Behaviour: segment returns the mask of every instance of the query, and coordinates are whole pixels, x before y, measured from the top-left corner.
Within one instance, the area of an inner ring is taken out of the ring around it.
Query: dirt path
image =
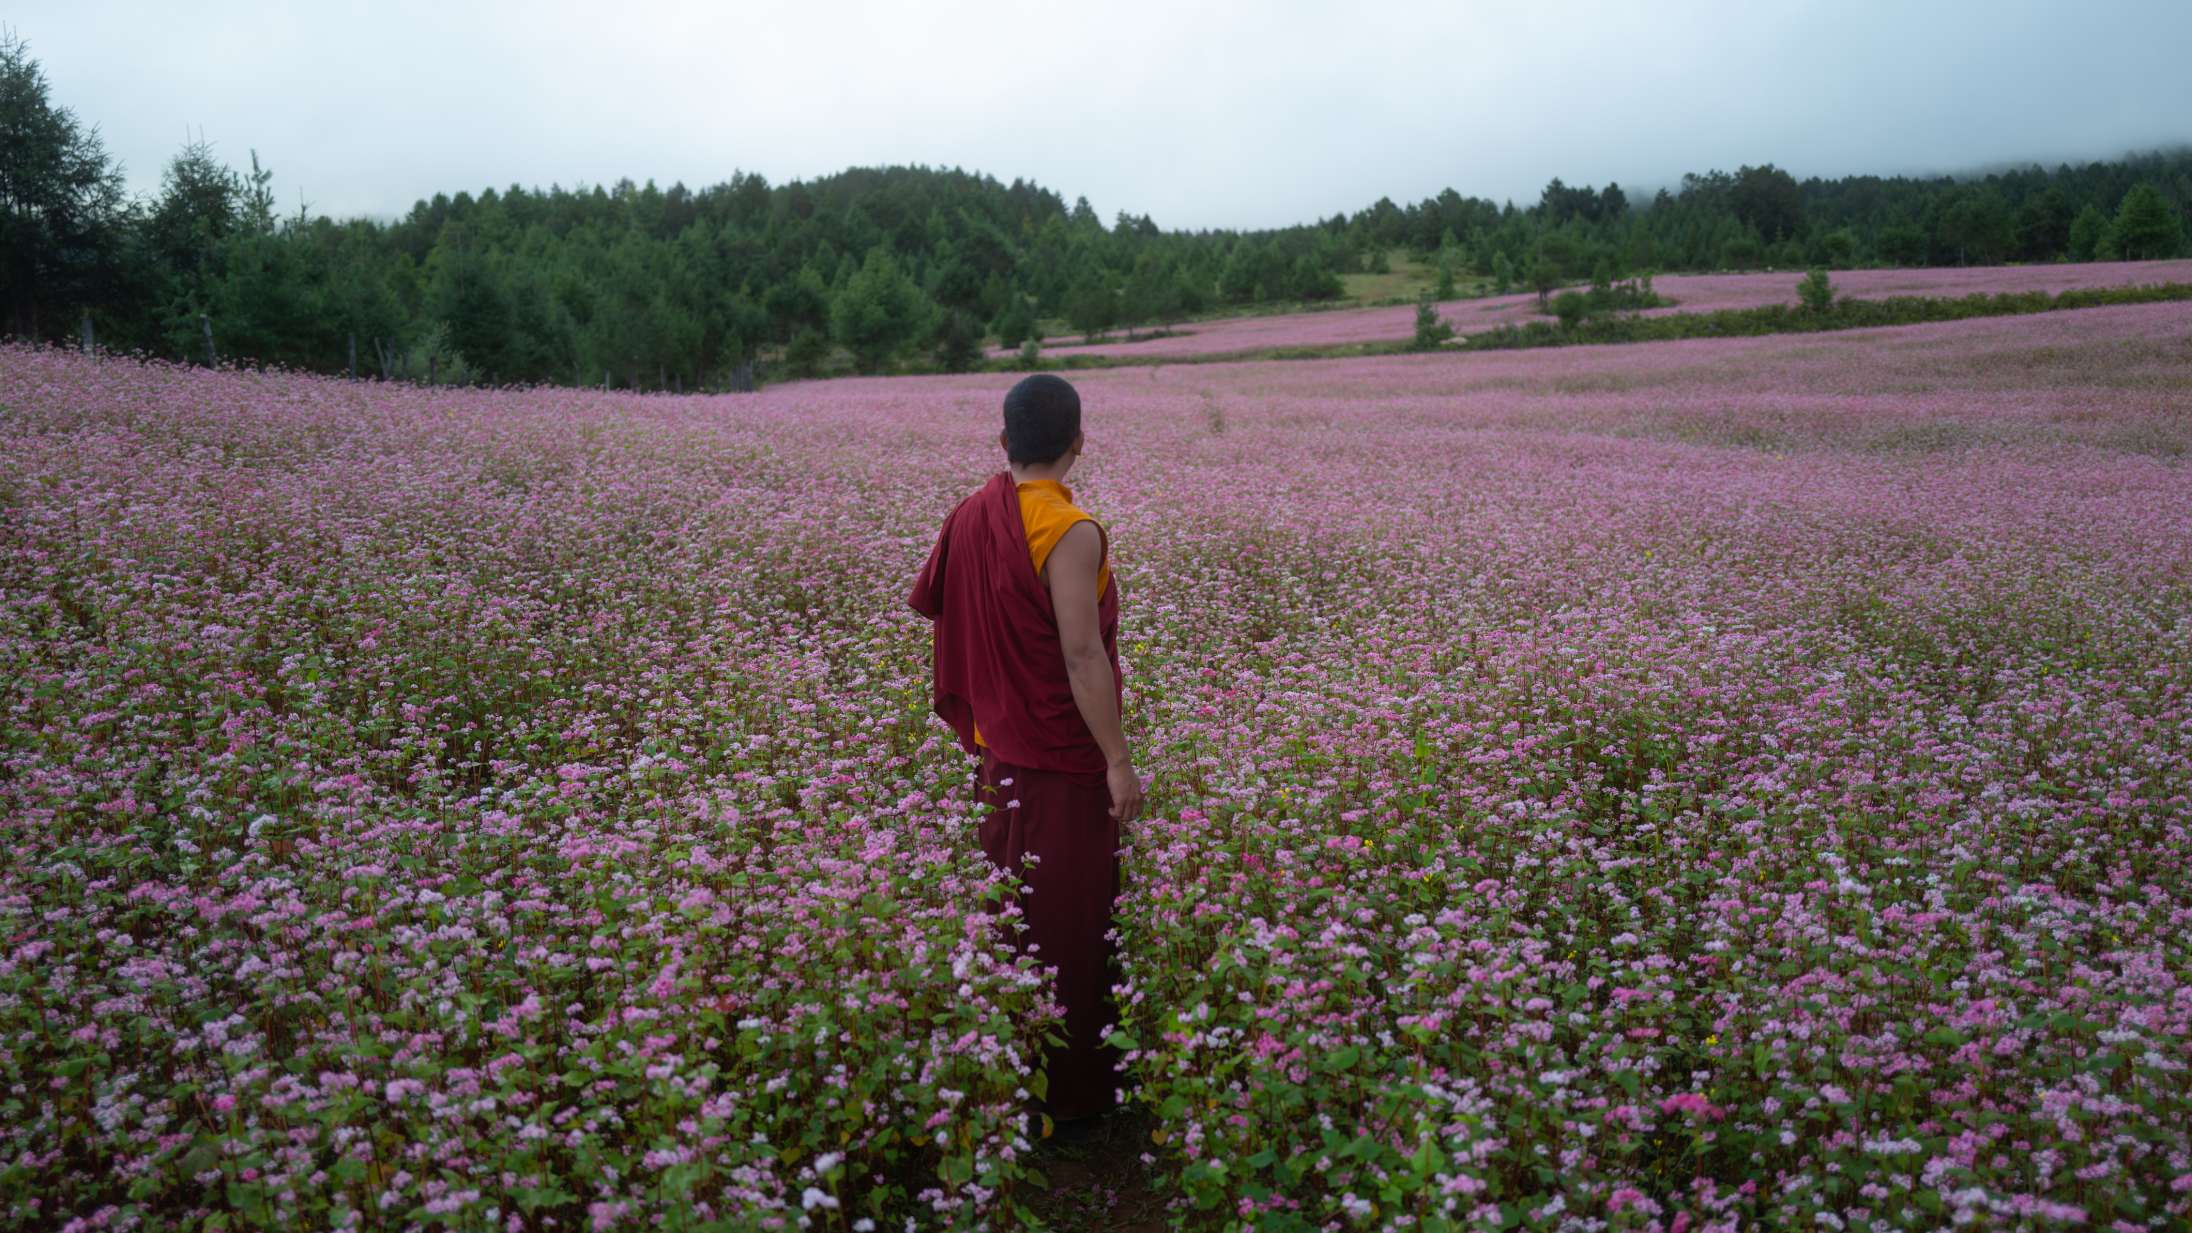
[[[1046,1141],[1038,1147],[1034,1164],[1048,1179],[1047,1192],[1032,1204],[1048,1228],[1064,1233],[1159,1233],[1166,1228],[1163,1197],[1151,1188],[1148,1172],[1138,1157],[1152,1151],[1149,1119],[1138,1110],[1111,1114],[1083,1140],[1075,1142]]]

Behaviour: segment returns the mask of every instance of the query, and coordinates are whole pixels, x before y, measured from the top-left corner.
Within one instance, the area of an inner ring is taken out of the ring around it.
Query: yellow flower
[[[1706,1044],[1709,1046],[1716,1046],[1718,1042],[1717,1034],[1709,1034],[1706,1038]]]

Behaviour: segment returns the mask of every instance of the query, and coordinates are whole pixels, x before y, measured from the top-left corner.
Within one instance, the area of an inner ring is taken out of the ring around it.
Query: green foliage
[[[1835,298],[1835,292],[1826,268],[1813,268],[1798,284],[1798,298],[1803,307],[1812,312],[1825,312],[1832,308]]]
[[[2016,213],[2016,233],[2018,256],[2024,261],[2047,261],[2062,253],[2068,245],[2072,214],[2067,197],[2059,186],[2052,184],[2027,198]]]
[[[1287,288],[1292,297],[1304,301],[1315,301],[1335,299],[1341,294],[1343,287],[1338,275],[1322,260],[1313,254],[1305,253],[1294,260]]]
[[[1433,350],[1439,348],[1455,335],[1454,327],[1442,317],[1430,298],[1419,299],[1416,309],[1411,347],[1415,350]]]
[[[821,371],[811,334],[837,335],[863,371],[880,371],[939,340],[937,310],[964,313],[1016,346],[1043,316],[1066,317],[1085,333],[1170,322],[1214,310],[1332,300],[1346,269],[1390,270],[1390,249],[1437,256],[1437,297],[1453,298],[1464,262],[1503,292],[1527,285],[1542,298],[1598,267],[1700,269],[2151,257],[2182,251],[2192,150],[2053,169],[2013,169],[1970,180],[1857,177],[1799,182],[1771,164],[1690,175],[1650,199],[1553,180],[1535,204],[1518,207],[1446,190],[1412,205],[1382,199],[1355,213],[1279,230],[1170,232],[1126,214],[1108,229],[1088,206],[1032,184],[922,167],[863,168],[777,186],[746,172],[702,189],[638,184],[434,195],[391,223],[275,216],[272,176],[256,164],[239,176],[201,139],[175,155],[154,198],[133,206],[95,136],[54,103],[21,40],[0,40],[0,261],[0,295],[12,333],[59,338],[90,308],[105,342],[185,359],[203,355],[200,314],[210,317],[224,357],[340,372],[354,336],[367,366],[387,371],[437,321],[469,364],[498,380],[697,386],[757,352],[810,335],[801,354]],[[878,249],[896,266],[891,277],[868,272]]]
[[[1066,303],[1067,322],[1087,340],[1095,340],[1117,323],[1119,316],[1118,292],[1099,276],[1092,276],[1076,286]]]
[[[123,250],[127,213],[120,168],[110,161],[95,130],[79,124],[71,110],[53,103],[40,65],[29,57],[28,44],[10,32],[0,31],[0,293],[7,315],[0,329],[28,338],[55,337],[77,325],[73,311],[124,291]]]
[[[1025,297],[1016,292],[1009,295],[1004,305],[992,325],[992,331],[997,335],[1000,345],[1007,348],[1018,348],[1025,339],[1039,339],[1040,335],[1033,312]]]
[[[468,385],[476,383],[480,375],[453,343],[453,333],[446,323],[437,321],[431,323],[407,350],[402,361],[402,375],[411,380],[446,385]]]
[[[832,337],[849,351],[862,372],[880,372],[908,343],[927,333],[933,306],[887,248],[879,245],[869,250],[860,268],[831,302]]]
[[[2111,227],[2115,256],[2122,260],[2150,260],[2176,256],[2184,244],[2184,220],[2152,183],[2142,181],[2125,194]]]
[[[790,341],[783,354],[782,363],[787,375],[797,378],[810,378],[819,375],[828,359],[831,345],[828,337],[814,326],[804,326]]]
[[[1822,233],[1814,247],[1817,254],[1816,264],[1832,268],[1845,269],[1854,264],[1858,250],[1858,240],[1853,230],[1846,226]]]
[[[954,309],[942,314],[934,344],[934,358],[939,368],[947,372],[963,372],[978,367],[981,357],[981,336],[971,316],[966,311]]]
[[[1955,264],[1999,264],[2014,250],[2017,241],[2013,217],[2002,195],[1991,186],[1961,189],[1952,195],[1940,212],[1938,239],[1941,250],[1950,255]]]
[[[1022,342],[1018,354],[1018,361],[1021,368],[1028,370],[1034,370],[1040,366],[1040,340],[1038,336],[1031,335]]]
[[[2095,204],[2088,202],[2079,211],[2071,222],[2068,233],[2067,254],[2070,260],[2080,262],[2095,260],[2109,229],[2109,220]]]
[[[1563,328],[1572,329],[1581,323],[1589,312],[1589,301],[1584,293],[1570,290],[1562,292],[1552,298],[1551,309]]]
[[[1801,192],[1794,178],[1771,164],[1758,167],[1743,166],[1737,173],[1729,193],[1729,204],[1736,218],[1768,242],[1796,235],[1803,223],[1804,213]]]
[[[1756,269],[1763,263],[1764,248],[1757,236],[1748,232],[1743,232],[1730,237],[1722,247],[1720,255],[1720,263],[1727,268],[1742,271]]]
[[[1925,264],[1927,243],[1924,231],[1913,223],[1902,222],[1889,225],[1880,230],[1876,244],[1879,260],[1893,266],[1910,267]]]

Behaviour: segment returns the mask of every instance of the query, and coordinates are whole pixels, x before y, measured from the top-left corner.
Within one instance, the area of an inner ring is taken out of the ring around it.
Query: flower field
[[[1321,347],[1407,339],[1413,330],[1414,308],[1403,306],[1316,311],[1195,321],[1178,326],[1176,334],[1126,341],[1120,336],[1090,344],[1068,335],[1044,344],[1045,354],[1148,358],[1153,361],[1249,352],[1279,347]],[[1958,297],[1979,293],[2044,292],[2192,281],[2192,260],[2022,266],[1835,271],[1831,276],[1839,294],[1869,299],[1899,296]],[[1794,272],[1660,276],[1654,279],[1654,290],[1676,303],[1669,307],[1644,311],[1644,315],[1705,312],[1794,303],[1802,271]],[[1441,314],[1461,336],[1548,318],[1539,313],[1535,293],[1441,303]]]
[[[2164,303],[1811,336],[1080,372],[1089,450],[1070,482],[1115,545],[1130,737],[1154,788],[1124,860],[1122,1036],[1153,1168],[1187,1229],[2179,1228],[2192,1214],[2192,305]],[[1000,885],[973,839],[972,766],[927,711],[927,631],[904,595],[945,511],[993,469],[1001,376],[840,380],[709,399],[566,391],[456,391],[0,352],[0,640],[8,711],[0,778],[0,1228],[979,1229],[1026,1223],[1042,1133],[1020,1113],[1055,1006],[1011,953]]]

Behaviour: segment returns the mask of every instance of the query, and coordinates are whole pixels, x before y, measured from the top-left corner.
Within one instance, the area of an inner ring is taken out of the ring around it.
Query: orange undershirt
[[[1032,562],[1039,577],[1050,553],[1064,533],[1074,525],[1084,520],[1093,521],[1090,516],[1073,505],[1071,492],[1062,482],[1055,480],[1020,481],[1016,486],[1022,520],[1026,530]],[[1099,564],[1098,595],[1102,594],[1109,581],[1108,552]],[[974,739],[977,745],[985,745],[978,724],[974,728]]]

